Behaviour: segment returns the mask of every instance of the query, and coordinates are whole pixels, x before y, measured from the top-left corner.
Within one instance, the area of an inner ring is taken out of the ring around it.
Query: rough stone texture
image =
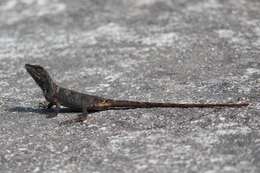
[[[203,172],[207,173],[224,172],[260,172],[260,79],[260,1],[254,0],[142,0],[0,0],[0,161],[0,172],[136,172]],[[47,68],[59,84],[80,91],[112,98],[149,101],[198,102],[235,102],[239,100],[249,100],[251,104],[248,108],[236,109],[155,109],[113,110],[90,114],[96,120],[91,124],[79,124],[60,126],[59,122],[75,117],[77,113],[64,112],[54,119],[45,119],[47,113],[37,108],[38,102],[44,100],[40,90],[24,69],[24,63],[39,64]]]

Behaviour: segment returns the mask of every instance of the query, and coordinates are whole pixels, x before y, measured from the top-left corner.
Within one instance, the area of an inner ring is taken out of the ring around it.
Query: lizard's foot
[[[61,107],[57,106],[54,108],[54,112],[50,113],[45,117],[47,118],[52,118],[57,116],[60,110],[60,108]]]
[[[47,107],[47,103],[45,102],[41,102],[38,104],[38,108],[46,109]]]
[[[49,109],[54,105],[52,103],[45,101],[44,102],[40,102],[38,105],[39,108],[45,109]]]
[[[95,118],[91,117],[83,116],[79,116],[79,117],[69,120],[64,121],[59,124],[62,125],[66,125],[76,123],[92,124],[95,122]]]

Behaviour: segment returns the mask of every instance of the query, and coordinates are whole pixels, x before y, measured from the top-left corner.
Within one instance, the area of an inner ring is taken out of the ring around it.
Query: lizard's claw
[[[40,102],[38,105],[39,108],[48,109],[49,109],[54,105],[52,103],[45,101],[44,102]]]
[[[47,108],[47,104],[46,106],[45,102],[40,102],[38,105],[39,108],[43,108],[43,109]]]

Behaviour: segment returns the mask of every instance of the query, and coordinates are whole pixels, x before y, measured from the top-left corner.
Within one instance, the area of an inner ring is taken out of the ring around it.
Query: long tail
[[[122,100],[106,100],[106,102],[104,103],[100,103],[100,107],[107,108],[153,108],[157,107],[180,108],[205,108],[224,107],[244,107],[249,105],[249,103],[207,103],[165,103],[147,102],[128,101]]]

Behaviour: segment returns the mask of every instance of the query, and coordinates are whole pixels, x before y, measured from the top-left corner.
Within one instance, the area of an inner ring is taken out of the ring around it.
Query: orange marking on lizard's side
[[[96,104],[96,106],[101,107],[108,107],[112,106],[112,104],[106,100],[102,100],[102,101]]]

